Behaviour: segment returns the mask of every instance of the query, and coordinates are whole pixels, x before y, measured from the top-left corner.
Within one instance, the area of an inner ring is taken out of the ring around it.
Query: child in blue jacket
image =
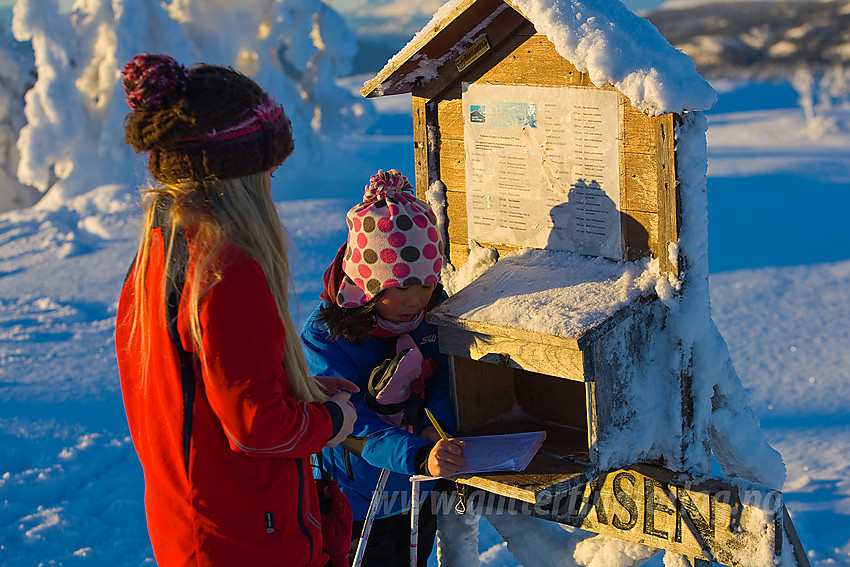
[[[315,309],[301,332],[308,364],[313,374],[344,377],[361,387],[351,398],[358,414],[352,435],[364,441],[359,457],[340,446],[322,452],[321,464],[338,482],[351,503],[354,520],[352,553],[356,546],[382,468],[391,471],[377,511],[363,559],[363,565],[407,565],[409,561],[411,475],[452,476],[465,464],[461,441],[442,440],[423,412],[426,406],[446,429],[453,432],[456,424],[450,400],[447,360],[438,350],[436,327],[424,321],[425,313],[444,297],[438,281],[444,251],[432,209],[412,194],[406,178],[394,170],[372,176],[363,201],[347,212],[348,238],[325,274],[322,301]],[[437,520],[427,500],[420,509],[418,561],[424,565],[432,549]],[[433,483],[422,483],[423,495],[433,489]]]

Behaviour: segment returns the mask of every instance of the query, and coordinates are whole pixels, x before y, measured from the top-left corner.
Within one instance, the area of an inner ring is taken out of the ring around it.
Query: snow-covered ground
[[[850,110],[833,110],[839,129],[815,140],[806,137],[803,115],[786,89],[761,85],[720,86],[720,103],[709,116],[709,247],[713,314],[769,441],[782,453],[789,473],[783,491],[798,532],[815,566],[850,565],[850,324],[850,260],[844,206],[850,193]],[[135,247],[138,202],[133,189],[109,185],[83,195],[56,210],[11,212],[0,217],[0,566],[40,565],[135,566],[153,563],[144,521],[142,472],[129,437],[120,396],[112,339],[116,297]],[[286,179],[277,178],[281,217],[296,244],[292,264],[301,322],[317,300],[322,273],[344,236],[344,214],[374,169],[394,167],[413,174],[410,106],[407,97],[378,100],[378,122],[367,133],[343,139],[349,157],[334,164],[342,181],[307,196]],[[479,543],[481,565],[500,567],[518,565],[494,529],[482,521]],[[761,100],[788,101],[765,110]],[[662,565],[660,553],[647,564]]]

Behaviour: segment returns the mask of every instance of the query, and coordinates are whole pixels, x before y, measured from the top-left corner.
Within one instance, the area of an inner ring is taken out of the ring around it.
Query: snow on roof
[[[581,71],[587,73],[597,87],[609,82],[628,97],[634,106],[651,115],[711,108],[716,101],[716,92],[697,71],[691,58],[671,45],[649,21],[634,14],[618,0],[510,0],[521,13],[533,23],[538,32],[547,36],[559,54],[568,60]]]
[[[663,279],[648,261],[634,262],[621,262],[585,256],[575,253],[546,250],[526,249],[504,256],[478,278],[436,308],[428,318],[438,323],[462,320],[576,340],[613,316],[616,312],[643,297],[649,296]]]
[[[691,58],[671,45],[649,21],[636,15],[618,0],[503,0],[506,4],[518,11],[554,44],[556,51],[582,72],[587,73],[596,87],[611,84],[629,98],[633,105],[649,115],[658,115],[689,110],[704,110],[713,106],[717,99],[715,91],[697,71]],[[377,77],[386,80],[406,62],[416,57],[420,49],[446,28],[448,23],[478,0],[449,0],[435,14],[429,23],[395,56],[391,59]],[[436,69],[451,57],[456,56],[481,36],[484,30],[474,29],[438,60],[422,61],[411,75],[427,82],[436,76]],[[413,82],[410,77],[402,76],[397,80]]]

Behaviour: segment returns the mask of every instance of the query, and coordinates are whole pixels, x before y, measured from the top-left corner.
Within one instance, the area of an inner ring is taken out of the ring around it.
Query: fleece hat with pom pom
[[[250,78],[230,68],[203,64],[187,69],[167,55],[142,54],[134,57],[123,69],[122,78],[127,101],[132,110],[124,120],[125,140],[137,153],[148,152],[148,168],[155,180],[167,184],[236,178],[269,170],[281,164],[293,150],[291,124],[280,105]]]
[[[346,218],[349,230],[342,263],[343,275],[336,296],[336,304],[346,308],[357,307],[366,303],[383,290],[395,287],[436,284],[443,264],[443,244],[436,226],[436,217],[428,204],[414,196],[408,179],[395,170],[379,171],[370,178],[370,184],[366,187],[363,201],[349,210]]]

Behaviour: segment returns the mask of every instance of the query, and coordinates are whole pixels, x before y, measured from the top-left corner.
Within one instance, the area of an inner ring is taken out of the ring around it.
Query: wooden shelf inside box
[[[457,482],[500,495],[535,504],[537,494],[554,486],[565,483],[570,484],[571,480],[586,477],[586,473],[590,468],[587,444],[587,431],[580,429],[525,417],[507,421],[497,421],[480,425],[458,433],[458,436],[489,435],[545,430],[548,435],[541,448],[525,470],[520,472],[508,471],[462,475],[454,478]]]
[[[641,268],[629,262],[604,261],[571,253],[542,250],[528,250],[504,257],[429,313],[426,320],[438,326],[439,350],[450,357],[452,393],[460,433],[517,432],[545,429],[549,437],[526,471],[465,475],[458,482],[527,502],[535,502],[539,493],[556,494],[592,480],[597,464],[590,443],[597,438],[600,419],[608,420],[614,391],[621,378],[618,365],[609,362],[609,351],[624,342],[638,355],[646,337],[629,329],[650,329],[654,323],[648,305],[656,300],[654,293],[635,285],[624,290],[622,281],[631,281]],[[516,422],[520,415],[533,423]],[[600,386],[607,397],[599,400]]]

